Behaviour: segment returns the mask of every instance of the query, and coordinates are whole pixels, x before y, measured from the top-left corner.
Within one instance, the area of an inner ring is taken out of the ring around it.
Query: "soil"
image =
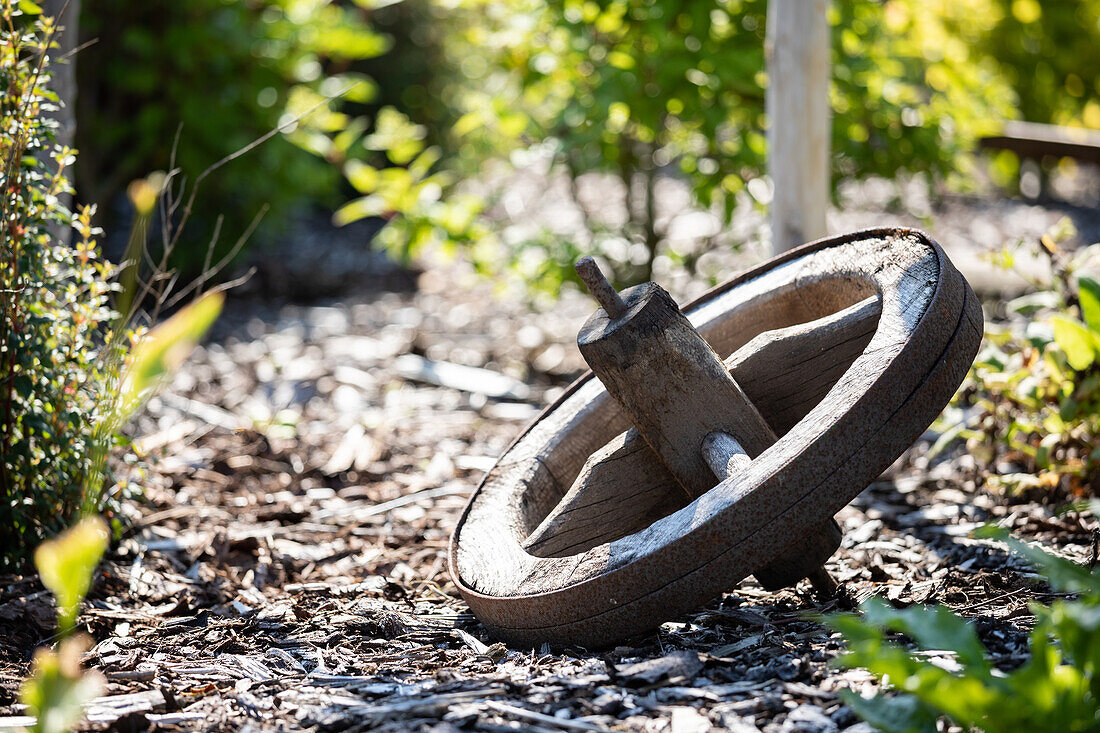
[[[129,529],[104,561],[80,622],[95,641],[85,663],[105,675],[108,689],[87,709],[89,729],[487,731],[869,731],[837,696],[844,689],[867,694],[876,687],[868,672],[834,667],[842,643],[811,614],[842,610],[875,594],[899,606],[936,602],[971,617],[996,666],[1006,670],[1023,663],[1032,616],[1027,603],[1050,601],[1049,588],[999,543],[971,538],[972,530],[990,520],[1079,562],[1095,561],[1093,521],[1046,504],[1012,501],[984,490],[971,457],[959,451],[930,462],[922,440],[837,517],[846,539],[828,566],[842,593],[822,602],[803,584],[772,594],[750,578],[704,607],[614,649],[508,648],[491,638],[458,597],[445,565],[448,537],[468,495],[512,438],[584,368],[573,339],[593,305],[572,290],[550,308],[505,297],[458,265],[413,274],[372,256],[351,283],[319,273],[322,292],[308,293],[306,271],[288,271],[287,259],[276,256],[259,289],[233,295],[210,343],[200,349],[135,426],[138,446],[153,462],[139,481],[145,490]],[[24,714],[15,697],[34,648],[53,634],[52,601],[32,577],[0,577],[0,718]],[[1063,206],[961,196],[934,211],[932,230],[953,255],[972,256],[974,222],[988,222],[990,246],[1041,233],[1063,213]],[[917,218],[859,193],[831,221],[837,231],[876,221]],[[751,247],[712,262],[730,276],[757,255]],[[666,283],[682,303],[705,286],[683,276]],[[1080,229],[1099,228],[1100,209],[1077,205]],[[278,301],[279,279],[293,277],[300,302]],[[482,369],[440,376],[438,361]]]

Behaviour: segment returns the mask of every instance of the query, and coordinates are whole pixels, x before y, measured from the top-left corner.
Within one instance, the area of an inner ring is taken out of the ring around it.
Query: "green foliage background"
[[[1037,0],[994,0],[980,25],[986,29],[977,40],[977,52],[997,60],[1000,70],[1015,92],[1022,118],[1032,121],[1100,128],[1100,2],[1085,0],[1066,2],[1041,2]]]
[[[1100,282],[1086,274],[1100,262],[1100,243],[1067,254],[1057,243],[1076,235],[1067,219],[1058,229],[1042,238],[1041,251],[1050,261],[1053,276],[1050,284],[1030,277],[1025,266],[1015,266],[1019,258],[1029,263],[1035,246],[1022,242],[1002,248],[996,260],[1030,282],[1032,292],[1004,303],[1010,319],[1006,325],[987,325],[985,341],[953,406],[941,420],[944,429],[935,451],[958,438],[966,439],[966,451],[977,460],[985,486],[1012,494],[1043,499],[1067,500],[1100,495]]]
[[[271,203],[270,226],[301,206],[334,207],[354,192],[361,195],[337,217],[341,222],[372,215],[391,220],[380,242],[405,258],[434,248],[467,252],[478,265],[507,262],[553,290],[568,273],[557,266],[574,250],[617,255],[620,281],[644,277],[665,235],[656,225],[651,196],[656,177],[675,175],[687,180],[696,203],[728,220],[737,204],[767,205],[767,186],[746,186],[764,174],[767,122],[763,109],[766,0],[191,0],[186,3],[85,0],[81,36],[100,40],[80,54],[79,182],[87,200],[106,201],[131,179],[167,167],[177,127],[184,124],[176,160],[189,177],[353,80],[359,83],[344,111],[324,111],[223,170],[200,197],[198,216],[228,215],[230,240],[265,202]],[[922,173],[930,183],[967,184],[973,171],[975,139],[1010,117],[1100,127],[1100,0],[1042,4],[1034,0],[837,0],[829,9],[833,30],[833,179]],[[482,217],[500,191],[463,185],[469,179],[500,181],[513,164],[516,151],[550,150],[554,167],[573,180],[589,171],[613,175],[630,194],[625,226],[611,231],[592,216],[590,241],[568,242],[542,233],[520,241],[499,235],[508,223]],[[1002,154],[997,172],[1006,180],[1015,163]]]
[[[327,96],[350,88],[343,101],[364,103],[376,93],[376,86],[353,68],[356,62],[386,52],[392,39],[372,31],[366,18],[374,2],[342,3],[325,0],[149,0],[137,3],[126,0],[85,0],[82,6],[81,40],[96,42],[79,52],[77,147],[83,151],[77,169],[77,186],[85,200],[110,204],[131,180],[169,167],[175,145],[175,163],[190,181],[219,159],[238,150],[291,117],[302,114]],[[234,239],[264,204],[270,204],[269,232],[297,207],[312,204],[333,207],[339,200],[337,164],[347,151],[325,149],[320,157],[309,152],[311,134],[342,129],[350,123],[346,116],[323,109],[290,130],[219,171],[199,195],[195,214],[207,226],[193,226],[191,265],[204,254],[205,239],[216,216],[227,216],[228,242]]]
[[[996,733],[1029,733],[1037,730],[1096,731],[1100,725],[1100,579],[1093,571],[1017,540],[1000,528],[981,529],[982,536],[1001,540],[1039,570],[1055,591],[1077,598],[1056,600],[1049,606],[1029,604],[1037,622],[1028,639],[1029,659],[1021,666],[1008,672],[993,668],[973,625],[943,606],[895,609],[876,597],[861,604],[862,615],[835,614],[826,618],[826,623],[843,634],[849,651],[837,660],[843,668],[865,667],[897,694],[878,693],[868,699],[846,689],[841,698],[867,722],[885,733],[933,733],[942,729],[936,722],[943,717],[963,730]],[[909,638],[919,649],[941,655],[950,651],[955,669],[947,668],[943,662],[912,654],[909,649],[886,637],[888,632],[897,632]]]
[[[619,281],[645,279],[666,234],[657,223],[653,190],[659,176],[675,175],[687,181],[696,204],[728,221],[746,189],[759,206],[771,199],[767,185],[749,185],[764,175],[767,150],[764,93],[767,82],[764,55],[766,4],[763,0],[721,0],[707,4],[682,0],[462,0],[445,5],[449,32],[442,43],[452,73],[440,76],[433,99],[456,112],[449,165],[465,176],[484,170],[486,160],[535,146],[553,153],[553,170],[572,180],[592,172],[615,176],[626,194],[625,225],[609,231],[595,216],[588,219],[593,241],[558,245],[609,254]],[[969,52],[979,35],[986,2],[972,0],[960,4],[842,0],[829,10],[834,36],[832,103],[834,178],[923,173],[933,182],[968,173],[976,137],[995,129],[998,119],[1013,116],[1012,93],[992,61]],[[530,247],[541,249],[549,266],[524,273],[531,279],[553,278],[553,264],[564,259],[545,235],[526,241],[510,241],[501,258],[522,264]],[[611,253],[626,238],[629,263]]]

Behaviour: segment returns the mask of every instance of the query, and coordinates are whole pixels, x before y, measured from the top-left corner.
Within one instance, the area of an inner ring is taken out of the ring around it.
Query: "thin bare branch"
[[[180,224],[176,227],[172,240],[173,246],[178,240],[184,226],[192,213],[193,205],[202,181],[212,173],[232,161],[249,152],[278,134],[296,125],[301,121],[322,107],[343,96],[351,89],[353,85],[349,85],[337,93],[327,97],[295,117],[279,125],[245,146],[217,161],[201,172],[192,185],[187,201],[184,207]]]
[[[221,258],[212,268],[206,268],[201,275],[166,303],[165,307],[171,308],[183,299],[190,292],[197,289],[196,298],[203,293],[205,284],[222,271],[234,260],[256,229],[269,209],[266,204],[256,215],[228,253]],[[219,288],[214,288],[209,292],[217,292]]]

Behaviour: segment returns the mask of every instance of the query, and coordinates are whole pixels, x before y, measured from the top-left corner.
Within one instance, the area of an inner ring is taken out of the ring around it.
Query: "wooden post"
[[[825,236],[830,177],[830,142],[831,126],[828,94],[830,81],[829,30],[826,14],[828,0],[768,0],[765,52],[769,80],[765,99],[768,118],[769,167],[773,188],[771,211],[773,253],[778,254],[806,242]]]

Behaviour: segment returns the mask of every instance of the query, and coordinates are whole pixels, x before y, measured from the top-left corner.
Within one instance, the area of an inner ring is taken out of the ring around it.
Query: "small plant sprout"
[[[36,654],[32,664],[31,676],[25,681],[21,691],[20,699],[37,718],[31,729],[34,733],[67,733],[79,719],[84,704],[101,693],[105,685],[103,677],[97,672],[83,670],[80,665],[81,656],[87,648],[87,636],[73,636],[63,640],[57,650],[43,649]]]
[[[43,583],[53,594],[57,603],[59,632],[66,635],[74,631],[79,607],[91,584],[95,569],[108,545],[109,537],[108,529],[100,517],[86,517],[55,539],[42,543],[35,552],[34,560]]]
[[[37,547],[34,558],[43,583],[54,595],[57,605],[59,634],[63,637],[57,649],[41,648],[35,655],[30,676],[22,687],[21,700],[37,718],[31,729],[37,733],[62,733],[69,730],[79,718],[83,704],[100,693],[103,688],[103,677],[97,673],[81,670],[80,658],[89,645],[86,636],[74,635],[79,607],[90,587],[98,564],[108,545],[109,531],[101,517],[85,517],[72,528]]]

